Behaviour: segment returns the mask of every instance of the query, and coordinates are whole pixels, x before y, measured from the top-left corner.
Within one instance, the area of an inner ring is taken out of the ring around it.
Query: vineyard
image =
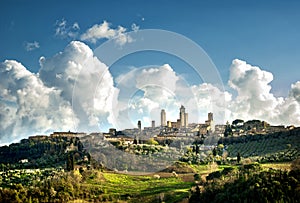
[[[236,157],[239,152],[242,157],[252,159],[259,162],[282,162],[295,160],[296,158],[300,156],[300,129],[296,127],[296,129],[284,132],[279,132],[271,134],[263,135],[259,134],[255,135],[249,135],[238,137],[223,138],[219,142],[225,145],[229,155],[229,157]]]

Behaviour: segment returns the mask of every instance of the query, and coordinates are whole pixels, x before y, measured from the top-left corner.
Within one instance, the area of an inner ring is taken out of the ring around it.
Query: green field
[[[59,172],[51,173],[46,176],[44,171],[28,171],[12,170],[2,174],[4,176],[0,180],[0,202],[85,202],[83,201],[95,202],[176,202],[189,197],[191,187],[195,184],[193,180],[193,174],[186,182],[186,176],[181,175],[176,177],[172,173],[148,174],[144,175],[122,174],[107,171],[93,170],[87,170],[81,173],[79,171],[69,172]]]
[[[156,201],[161,199],[166,202],[175,202],[189,196],[189,191],[193,183],[187,182],[182,181],[180,177],[176,177],[156,178],[152,176],[139,176],[106,172],[106,173],[97,172],[89,176],[87,180],[81,186],[88,188],[86,189],[98,187],[100,192],[98,195],[98,199],[103,201],[106,200],[122,200],[130,202],[137,202],[141,200],[141,199],[145,202],[151,202]]]

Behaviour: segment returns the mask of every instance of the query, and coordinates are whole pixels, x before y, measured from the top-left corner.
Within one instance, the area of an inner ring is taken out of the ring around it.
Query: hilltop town
[[[2,163],[17,163],[17,167],[21,164],[32,167],[42,165],[36,163],[48,161],[43,165],[60,166],[68,169],[76,167],[80,167],[87,168],[91,167],[91,157],[98,163],[103,166],[116,170],[129,170],[133,171],[162,170],[171,163],[177,160],[194,163],[201,163],[205,164],[214,160],[227,162],[231,160],[236,160],[238,152],[243,158],[250,158],[255,161],[262,161],[270,159],[269,153],[274,154],[287,153],[291,155],[283,157],[279,155],[272,159],[277,160],[291,160],[295,158],[299,155],[297,134],[300,129],[293,126],[273,126],[264,121],[256,120],[244,121],[240,119],[236,119],[232,123],[220,124],[215,124],[212,111],[207,114],[207,120],[203,123],[188,123],[188,114],[184,106],[180,106],[178,119],[175,121],[168,121],[166,111],[162,108],[160,118],[160,125],[156,126],[153,120],[151,126],[142,128],[141,120],[137,122],[137,127],[132,129],[117,130],[113,127],[107,132],[96,132],[92,133],[76,132],[53,132],[50,136],[46,135],[41,135],[31,136],[27,139],[23,139],[18,143],[0,148],[0,155],[3,159]],[[34,151],[29,149],[22,154],[12,157],[11,153],[15,154],[15,148],[26,148],[30,146],[37,145],[37,150],[41,153],[39,156],[33,155]],[[77,152],[77,158],[71,163],[72,167],[67,166],[68,160],[72,158]],[[260,146],[261,140],[265,143],[262,150],[257,150]],[[245,140],[250,140],[246,147],[239,144],[245,142]],[[144,156],[151,157],[156,160],[146,160]],[[133,159],[138,164],[132,165],[131,163]],[[57,157],[56,163],[52,157]],[[220,154],[212,159],[213,155]],[[43,154],[49,154],[46,158]],[[52,153],[51,158],[48,157]],[[190,151],[195,152],[191,154]]]
[[[77,137],[81,138],[88,135],[93,136],[100,136],[104,138],[104,140],[111,142],[123,141],[129,144],[139,144],[146,143],[151,138],[161,143],[162,142],[169,139],[176,140],[182,140],[199,137],[206,138],[210,136],[218,138],[227,137],[231,136],[235,137],[247,135],[262,134],[267,134],[290,130],[295,128],[295,126],[285,126],[281,125],[277,126],[272,125],[264,121],[256,120],[252,120],[246,121],[239,119],[234,120],[230,125],[229,121],[225,124],[215,124],[213,113],[209,112],[207,115],[207,120],[203,123],[188,123],[188,115],[184,106],[182,104],[179,110],[179,118],[175,121],[167,121],[166,112],[163,108],[161,111],[160,119],[160,125],[157,126],[154,120],[151,122],[151,126],[142,128],[142,122],[138,121],[136,128],[120,130],[111,127],[108,132],[95,132],[90,134],[82,132],[53,132],[49,137]],[[29,139],[41,140],[46,139],[47,135],[38,135],[34,136],[30,136]]]

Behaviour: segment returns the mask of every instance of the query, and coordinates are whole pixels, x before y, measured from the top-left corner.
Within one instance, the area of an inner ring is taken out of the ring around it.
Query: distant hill
[[[65,168],[68,159],[71,155],[73,161],[78,162],[82,161],[85,157],[89,159],[89,154],[85,152],[84,148],[78,137],[61,137],[39,136],[33,136],[28,139],[24,139],[19,142],[21,143],[13,143],[8,146],[4,146],[0,147],[0,163],[1,167],[18,168],[42,168],[57,167],[61,167]]]

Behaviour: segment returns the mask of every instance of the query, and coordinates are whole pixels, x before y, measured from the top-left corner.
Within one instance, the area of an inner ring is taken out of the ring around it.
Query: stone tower
[[[167,125],[166,122],[166,113],[164,109],[162,109],[161,112],[161,126],[163,127]]]
[[[180,119],[180,127],[182,128],[186,128],[187,126],[187,122],[186,124],[187,120],[186,118],[187,114],[185,112],[185,107],[182,105],[181,104],[179,117]]]

